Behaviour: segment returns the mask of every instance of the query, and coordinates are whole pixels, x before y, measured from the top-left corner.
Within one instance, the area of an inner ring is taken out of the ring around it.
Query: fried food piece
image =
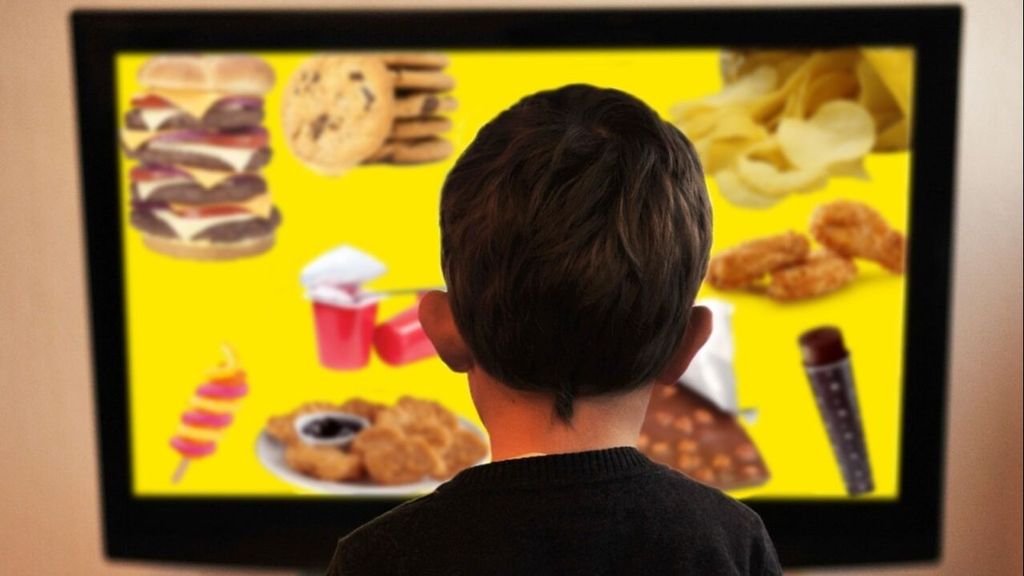
[[[284,415],[274,416],[269,419],[266,426],[266,431],[271,437],[280,442],[286,444],[291,444],[298,441],[298,436],[294,426],[294,416],[290,414]]]
[[[310,446],[299,442],[288,446],[285,451],[285,461],[293,469],[305,475],[324,480],[338,482],[356,479],[362,477],[364,472],[362,460],[359,456],[348,454],[336,448],[321,446]]]
[[[354,439],[350,447],[354,453],[361,454],[383,447],[388,447],[398,443],[404,439],[405,435],[400,428],[382,425],[375,425],[361,431]]]
[[[810,250],[809,240],[802,235],[792,231],[781,234],[749,241],[719,253],[710,260],[708,271],[707,280],[710,285],[718,289],[725,290],[746,288],[773,271],[805,260]]]
[[[456,416],[446,409],[439,403],[434,401],[418,399],[408,396],[403,396],[398,401],[396,407],[406,412],[411,416],[413,421],[421,423],[430,422],[434,422],[449,429],[455,431],[458,427],[458,422]]]
[[[448,479],[462,470],[478,463],[488,454],[488,445],[478,434],[460,427],[454,432],[452,444],[443,455],[446,468],[443,476],[434,476],[439,479]]]
[[[327,411],[337,411],[337,406],[328,402],[318,401],[306,403],[294,410],[290,413],[271,417],[268,421],[266,426],[266,430],[269,435],[280,442],[286,444],[291,444],[299,441],[298,435],[294,428],[294,424],[296,417],[304,414]]]
[[[850,282],[856,277],[857,271],[856,267],[850,259],[827,250],[820,250],[811,255],[806,262],[771,272],[771,282],[767,288],[767,293],[771,298],[782,301],[788,301],[812,298],[836,291]]]
[[[418,438],[424,440],[427,444],[440,453],[444,453],[453,442],[453,432],[437,423],[428,422],[426,423],[414,424],[406,428],[404,431],[409,437]]]
[[[426,442],[418,438],[401,437],[398,441],[391,443],[381,443],[367,449],[363,454],[363,460],[369,477],[376,482],[387,485],[404,484],[418,481],[444,466],[442,459]]]
[[[364,418],[373,423],[376,421],[377,416],[382,410],[387,409],[385,405],[357,398],[352,398],[341,404],[338,408],[339,411],[354,414]]]
[[[874,261],[895,274],[900,274],[904,271],[905,239],[900,232],[893,230],[879,213],[864,203],[846,200],[840,200],[817,207],[812,215],[810,223],[811,234],[820,244],[841,255],[850,258],[862,258]]]

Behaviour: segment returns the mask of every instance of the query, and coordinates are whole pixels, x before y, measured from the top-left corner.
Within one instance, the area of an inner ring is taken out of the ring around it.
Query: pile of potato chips
[[[880,49],[802,50],[753,50],[723,51],[722,58],[723,89],[717,94],[677,105],[672,112],[673,120],[695,144],[706,173],[713,175],[723,196],[740,206],[769,207],[794,192],[809,192],[823,188],[831,176],[867,177],[862,158],[871,151],[905,150],[909,144],[914,56],[910,49]]]

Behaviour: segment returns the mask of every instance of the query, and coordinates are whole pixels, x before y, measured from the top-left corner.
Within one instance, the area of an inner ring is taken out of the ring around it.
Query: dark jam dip
[[[358,433],[370,424],[366,420],[353,414],[338,412],[322,412],[302,415],[295,422],[296,431],[303,442],[312,445],[333,445],[338,446],[346,444],[352,440]]]

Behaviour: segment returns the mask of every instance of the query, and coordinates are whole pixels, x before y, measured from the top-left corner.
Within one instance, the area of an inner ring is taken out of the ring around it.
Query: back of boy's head
[[[711,215],[702,170],[693,147],[678,129],[662,120],[645,103],[623,92],[584,85],[573,85],[528,96],[484,126],[450,172],[444,184],[441,205],[442,265],[455,324],[479,366],[511,389],[551,393],[558,418],[571,423],[575,398],[628,392],[651,382],[665,367],[681,341],[693,301],[706,270],[711,237]]]

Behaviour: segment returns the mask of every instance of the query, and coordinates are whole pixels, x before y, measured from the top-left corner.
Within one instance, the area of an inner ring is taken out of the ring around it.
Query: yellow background
[[[265,255],[240,261],[208,263],[172,259],[149,251],[128,223],[130,161],[122,156],[122,193],[129,356],[132,481],[136,495],[276,496],[303,493],[265,470],[255,457],[255,441],[267,418],[312,400],[340,401],[353,395],[389,403],[402,394],[432,397],[477,423],[463,378],[451,373],[436,359],[393,369],[373,357],[368,368],[354,372],[329,371],[318,364],[311,311],[297,279],[300,269],[317,255],[341,244],[352,244],[384,261],[390,271],[371,286],[379,289],[441,285],[437,212],[440,187],[447,169],[482,124],[526,94],[579,81],[634,93],[666,117],[672,104],[716,92],[721,87],[717,51],[515,52],[449,52],[460,110],[451,114],[456,155],[444,162],[410,167],[376,166],[358,168],[337,179],[311,173],[290,154],[280,129],[280,97],[287,80],[307,54],[261,54],[277,71],[277,86],[266,98],[266,122],[274,155],[264,174],[283,217],[275,248]],[[724,299],[736,306],[733,319],[740,404],[760,411],[756,422],[747,426],[773,474],[768,484],[733,495],[772,498],[846,498],[846,492],[799,359],[795,338],[804,330],[827,323],[841,327],[851,355],[876,489],[867,499],[897,496],[904,280],[860,261],[860,276],[854,285],[828,297],[804,303],[778,304],[755,296],[704,289],[699,296]],[[826,190],[793,197],[768,210],[743,209],[727,203],[708,179],[715,216],[714,252],[749,239],[790,229],[803,230],[815,206],[840,197],[862,200],[877,209],[899,230],[907,223],[909,153],[872,154],[865,161],[871,180],[832,179]],[[219,361],[219,346],[224,340],[234,344],[248,373],[251,392],[212,457],[193,462],[179,485],[169,482],[180,457],[167,444],[195,387],[203,382],[205,370]],[[116,59],[119,111],[122,116],[139,90],[134,74],[147,55],[125,54]],[[412,297],[384,301],[377,320],[383,320],[413,304]]]

